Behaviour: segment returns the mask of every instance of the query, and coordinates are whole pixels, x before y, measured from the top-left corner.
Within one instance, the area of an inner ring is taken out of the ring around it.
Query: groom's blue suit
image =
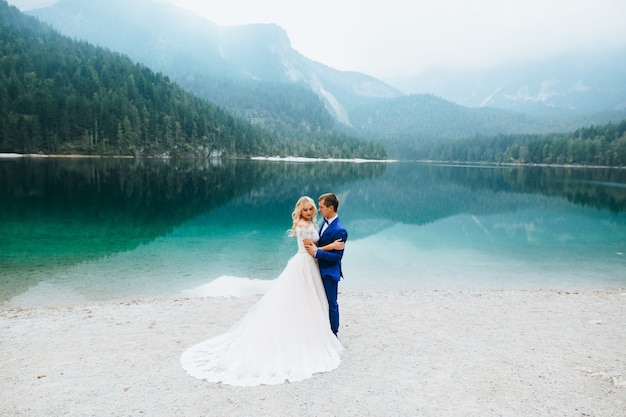
[[[344,250],[337,250],[325,251],[317,249],[315,257],[318,261],[319,268],[329,305],[329,316],[331,329],[336,336],[339,326],[339,309],[337,301],[338,283],[342,275],[341,262]],[[338,239],[346,242],[349,235],[337,216],[329,225],[322,234],[324,223],[320,229],[320,238],[317,246],[321,247],[331,243]]]

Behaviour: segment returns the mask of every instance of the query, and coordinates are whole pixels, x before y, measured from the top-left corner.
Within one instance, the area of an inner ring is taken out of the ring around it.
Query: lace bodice
[[[308,227],[296,227],[296,233],[298,248],[298,252],[306,252],[303,241],[305,239],[311,239],[315,243],[317,243],[319,239],[319,235],[318,232],[313,224]]]

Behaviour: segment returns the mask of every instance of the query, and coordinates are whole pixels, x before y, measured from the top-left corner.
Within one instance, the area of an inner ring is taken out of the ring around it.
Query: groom
[[[328,302],[329,306],[329,316],[331,329],[335,335],[337,335],[339,326],[339,309],[337,301],[338,289],[338,283],[342,275],[341,262],[344,250],[335,250],[325,251],[317,248],[331,243],[338,239],[346,243],[348,235],[347,231],[340,221],[337,214],[339,202],[336,196],[331,193],[327,193],[320,196],[318,200],[319,212],[323,216],[324,221],[320,230],[320,237],[317,246],[313,245],[307,246],[307,250],[311,256],[317,259],[323,284]]]

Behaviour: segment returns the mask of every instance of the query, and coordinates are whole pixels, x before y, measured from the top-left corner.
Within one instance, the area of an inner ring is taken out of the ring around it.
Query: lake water
[[[350,234],[344,259],[344,279],[339,286],[343,291],[413,290],[568,289],[626,287],[626,169],[450,166],[404,162],[382,163],[238,161],[179,161],[155,159],[110,159],[0,158],[0,303],[4,306],[28,306],[46,304],[71,304],[144,298],[256,292],[278,275],[297,248],[294,239],[287,236],[292,208],[298,196],[335,192],[340,198],[339,213]]]

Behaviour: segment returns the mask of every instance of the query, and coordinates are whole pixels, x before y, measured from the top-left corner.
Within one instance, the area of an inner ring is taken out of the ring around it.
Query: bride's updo
[[[301,218],[301,213],[304,207],[308,205],[312,206],[314,210],[314,214],[311,219],[311,221],[317,228],[316,221],[317,209],[314,201],[311,197],[305,196],[301,196],[297,201],[294,209],[292,213],[292,221],[293,219],[292,227],[288,233],[292,236],[296,234],[296,229],[297,225]]]

